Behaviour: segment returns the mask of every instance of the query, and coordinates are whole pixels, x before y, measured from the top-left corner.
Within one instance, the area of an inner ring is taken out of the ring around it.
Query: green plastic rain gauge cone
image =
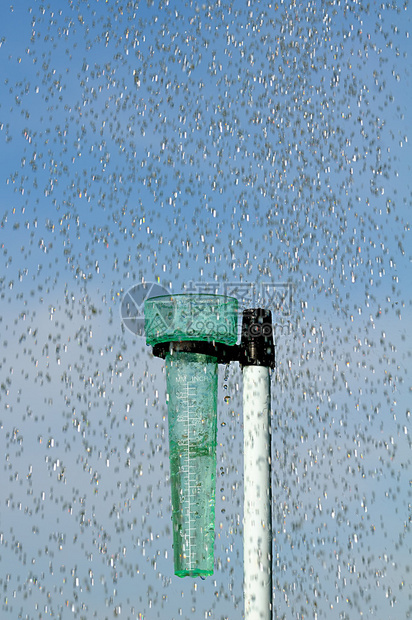
[[[146,299],[144,306],[146,343],[154,347],[162,345],[166,364],[171,483],[174,560],[174,573],[179,576],[205,576],[213,574],[214,560],[215,487],[216,467],[218,357],[214,344],[231,345],[236,344],[238,303],[235,298],[204,294],[179,294]]]

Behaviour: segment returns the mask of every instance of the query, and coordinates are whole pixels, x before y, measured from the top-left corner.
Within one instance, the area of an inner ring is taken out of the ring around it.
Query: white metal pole
[[[270,416],[270,369],[264,366],[243,366],[244,457],[244,574],[245,620],[272,620],[272,530],[271,507],[271,439]]]

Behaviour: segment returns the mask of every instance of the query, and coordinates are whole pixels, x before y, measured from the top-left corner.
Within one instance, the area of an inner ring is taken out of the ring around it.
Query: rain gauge
[[[270,404],[270,368],[274,368],[274,353],[271,312],[258,308],[243,311],[241,344],[237,345],[238,303],[236,298],[218,295],[198,294],[179,294],[148,298],[144,305],[146,342],[153,347],[153,354],[165,359],[167,388],[174,558],[174,573],[179,576],[203,577],[214,574],[214,550],[217,418],[218,364],[237,360],[243,368],[244,442],[244,542],[245,616],[249,620],[271,618],[272,589],[271,568],[271,545]]]

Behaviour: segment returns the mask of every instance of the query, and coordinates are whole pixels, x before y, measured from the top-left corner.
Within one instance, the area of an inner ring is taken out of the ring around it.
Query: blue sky
[[[410,550],[410,236],[410,9],[402,3],[390,6],[349,2],[152,2],[125,3],[96,1],[12,4],[2,8],[0,112],[1,210],[1,360],[0,441],[4,462],[0,524],[0,557],[8,572],[0,578],[2,617],[190,618],[242,618],[242,376],[237,366],[229,369],[229,405],[220,375],[215,575],[204,581],[181,580],[173,575],[165,370],[141,339],[122,329],[119,311],[124,292],[141,281],[156,282],[178,294],[192,283],[213,284],[219,294],[227,283],[253,285],[261,292],[264,283],[287,283],[294,289],[291,317],[276,316],[277,364],[272,383],[273,438],[274,602],[277,617],[404,617],[411,613]],[[241,309],[250,302],[239,295]]]

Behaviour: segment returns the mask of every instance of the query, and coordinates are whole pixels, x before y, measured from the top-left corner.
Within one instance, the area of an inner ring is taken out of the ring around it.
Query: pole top
[[[245,309],[243,313],[241,343],[240,346],[242,353],[242,365],[247,366],[265,366],[275,368],[275,354],[271,311],[263,308],[255,308],[253,309]]]

